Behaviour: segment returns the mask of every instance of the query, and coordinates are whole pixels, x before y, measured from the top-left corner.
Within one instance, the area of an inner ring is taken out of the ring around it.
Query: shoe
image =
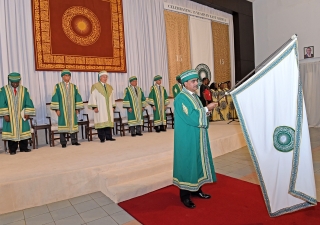
[[[212,197],[209,195],[201,192],[198,192],[190,194],[193,196],[199,197],[205,199],[209,199]]]
[[[138,133],[135,135],[139,136],[143,136],[143,134],[142,133]]]
[[[137,135],[135,134],[131,134],[132,137],[135,137]]]
[[[104,143],[106,141],[104,140],[100,140],[101,143]]]
[[[10,155],[15,155],[17,153],[15,152],[10,152]]]
[[[31,149],[26,149],[24,150],[20,150],[20,152],[31,152]]]
[[[160,133],[160,129],[156,129],[156,132],[159,133]]]
[[[182,199],[182,203],[188,208],[192,209],[196,207],[196,205],[188,198],[183,200]]]
[[[62,148],[66,148],[66,144],[62,144]]]
[[[110,139],[106,139],[106,141],[115,141],[117,140],[112,138]]]
[[[72,143],[72,145],[76,145],[77,146],[82,145],[80,143],[76,142],[77,143]]]

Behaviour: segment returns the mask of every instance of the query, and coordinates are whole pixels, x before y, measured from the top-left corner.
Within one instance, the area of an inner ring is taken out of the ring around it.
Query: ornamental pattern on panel
[[[126,72],[126,66],[123,17],[122,6],[122,0],[102,0],[110,3],[111,22],[112,32],[112,37],[113,57],[77,56],[79,55],[56,55],[52,53],[50,19],[50,0],[32,0],[33,20],[34,40],[35,56],[36,70],[55,70],[68,69],[78,71],[95,71],[106,70],[114,72]],[[92,45],[99,38],[101,26],[98,19],[92,11],[83,7],[78,6],[76,7],[70,7],[71,15],[81,15],[83,20],[78,21],[78,32],[86,31],[89,26],[92,31],[89,35],[82,36],[70,28],[70,22],[71,16],[66,16],[66,22],[64,19],[62,25],[66,35],[71,41],[79,45],[85,46]]]

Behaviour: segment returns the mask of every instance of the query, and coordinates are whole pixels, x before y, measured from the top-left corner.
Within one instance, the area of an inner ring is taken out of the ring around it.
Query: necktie
[[[161,97],[161,86],[158,86],[160,95]]]
[[[106,85],[104,83],[103,85],[105,92],[107,92],[106,87]]]
[[[14,88],[14,95],[16,95],[17,91],[15,87]]]
[[[69,83],[66,83],[66,89],[70,88],[69,87]]]

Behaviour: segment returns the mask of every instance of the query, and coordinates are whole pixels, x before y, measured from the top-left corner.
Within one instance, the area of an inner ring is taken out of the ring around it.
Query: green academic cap
[[[196,70],[192,69],[190,70],[188,70],[184,72],[180,75],[181,81],[183,83],[195,78],[199,79],[198,72]]]
[[[19,82],[21,79],[20,73],[14,72],[10,73],[8,76],[8,80],[11,82]]]
[[[61,73],[61,77],[62,77],[67,74],[71,76],[71,72],[70,71],[66,69],[67,70],[63,70]]]
[[[136,76],[132,76],[129,78],[129,82],[131,82],[138,79],[137,78]]]
[[[154,78],[154,81],[161,80],[162,78],[162,76],[158,75],[157,74]]]

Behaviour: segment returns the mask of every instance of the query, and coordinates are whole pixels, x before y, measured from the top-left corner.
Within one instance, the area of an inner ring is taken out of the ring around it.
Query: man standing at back
[[[125,89],[124,91],[123,108],[127,108],[128,112],[127,114],[128,116],[128,123],[132,137],[135,137],[136,135],[140,136],[144,135],[141,132],[141,127],[143,124],[143,111],[147,104],[146,101],[144,94],[141,88],[137,86],[137,76],[133,76],[129,78],[130,86]]]
[[[182,85],[180,83],[180,75],[179,75],[175,77],[177,78],[176,79],[177,83],[172,87],[172,90],[174,98],[176,98],[176,96],[180,93],[182,89]]]
[[[65,134],[71,134],[71,141],[72,145],[79,145],[77,137],[78,128],[77,115],[79,112],[79,110],[84,108],[83,102],[76,85],[75,85],[70,82],[71,78],[71,72],[68,70],[62,70],[61,75],[63,81],[55,85],[51,102],[51,109],[56,111],[58,118],[58,131],[60,134],[60,142],[63,148],[65,148],[67,143],[66,139]]]
[[[165,131],[166,131],[165,127],[166,123],[166,107],[169,103],[167,93],[165,89],[161,84],[162,78],[159,74],[154,77],[154,81],[156,84],[152,86],[150,92],[148,100],[148,103],[152,106],[153,110],[154,120],[154,124],[156,132]]]
[[[10,154],[13,155],[15,154],[19,144],[20,152],[29,152],[32,150],[28,149],[28,141],[31,137],[30,125],[28,120],[30,115],[35,115],[35,111],[33,103],[31,99],[27,88],[23,87],[20,83],[21,77],[19,73],[13,72],[8,75],[9,84],[4,86],[0,90],[0,116],[4,116],[3,122],[3,126],[2,139],[8,141],[8,145]]]
[[[95,128],[98,132],[98,136],[101,143],[108,141],[116,141],[112,137],[112,133],[111,131],[114,126],[114,108],[116,107],[115,100],[113,94],[113,89],[111,85],[107,84],[108,74],[105,70],[98,73],[98,82],[92,85],[90,98],[88,104],[88,108],[93,109],[95,113],[94,116],[94,122]]]
[[[174,147],[174,157],[173,180],[173,184],[180,188],[180,199],[185,206],[189,208],[195,208],[195,204],[191,201],[190,197],[193,196],[208,200],[211,196],[202,192],[201,186],[207,183],[215,182],[216,178],[213,163],[208,135],[208,119],[207,117],[210,113],[217,105],[217,103],[211,103],[204,107],[196,93],[198,86],[198,73],[194,70],[188,70],[180,75],[181,81],[184,87],[180,94],[176,97],[174,102],[175,112]]]

